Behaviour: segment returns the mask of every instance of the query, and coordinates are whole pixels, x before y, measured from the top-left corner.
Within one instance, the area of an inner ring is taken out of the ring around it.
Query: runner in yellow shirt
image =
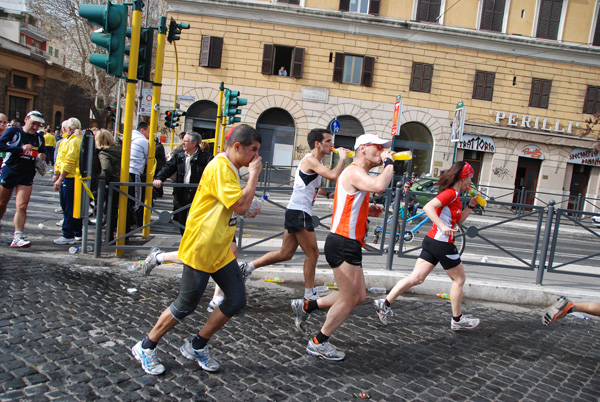
[[[181,320],[194,311],[202,296],[210,276],[224,292],[226,297],[225,301],[213,311],[208,320],[196,336],[185,343],[180,349],[183,356],[190,360],[195,360],[201,368],[207,371],[217,371],[220,365],[209,355],[208,341],[228,320],[246,305],[246,298],[244,282],[238,265],[230,246],[235,230],[236,219],[232,219],[233,212],[241,216],[247,213],[252,203],[262,166],[261,158],[258,154],[261,141],[260,134],[253,128],[247,125],[237,126],[227,141],[227,150],[214,158],[206,167],[190,209],[185,231],[179,248],[178,257],[184,264],[179,294],[177,300],[162,313],[154,327],[143,340],[138,342],[132,349],[132,354],[140,362],[146,374],[159,375],[165,371],[165,367],[158,361],[156,347],[159,340]],[[244,166],[248,166],[248,182],[242,191],[239,181],[239,169]]]

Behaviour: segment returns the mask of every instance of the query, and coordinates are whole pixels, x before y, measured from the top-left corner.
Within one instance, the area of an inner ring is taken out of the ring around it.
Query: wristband
[[[472,210],[475,208],[473,207],[468,203],[466,204],[466,208],[468,208]]]
[[[393,165],[394,162],[393,159],[392,159],[388,157],[384,159],[384,168],[388,166],[389,165]]]

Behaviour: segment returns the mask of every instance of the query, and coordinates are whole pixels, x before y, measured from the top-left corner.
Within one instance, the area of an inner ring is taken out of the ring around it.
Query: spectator
[[[140,227],[143,221],[143,212],[144,194],[143,187],[138,184],[144,183],[143,176],[144,170],[147,163],[148,151],[149,144],[148,140],[150,131],[148,122],[140,122],[136,130],[132,131],[131,141],[129,171],[129,181],[139,185],[129,187],[129,195],[135,198],[136,202],[130,200],[129,204],[131,209],[128,214],[127,225],[127,232],[131,231],[131,225],[135,223]]]
[[[96,132],[95,137],[96,146],[99,151],[98,156],[100,167],[100,172],[105,173],[106,185],[112,182],[120,182],[120,177],[121,155],[122,147],[116,144],[112,135],[108,130],[103,129]],[[113,241],[118,215],[118,193],[114,192],[110,206],[108,203],[108,194],[106,194],[105,200],[104,211],[112,210],[111,221],[107,223],[107,230],[109,234],[109,241]]]
[[[1,113],[0,114],[0,136],[1,136],[3,132],[4,132],[8,125],[8,121],[7,116]],[[1,153],[0,156],[0,169],[2,166],[4,154],[4,153]]]
[[[56,139],[54,135],[51,131],[46,131],[44,138],[46,150],[46,154],[47,156],[46,160],[49,165],[54,165],[54,151],[56,144]]]
[[[281,76],[287,76],[288,74],[286,69],[285,66],[281,66],[281,67],[278,72],[278,75]]]
[[[75,118],[66,119],[62,124],[63,131],[69,132],[69,137],[61,145],[61,151],[59,155],[60,166],[55,167],[55,172],[54,191],[60,191],[60,197],[61,205],[63,212],[62,236],[54,240],[54,244],[65,245],[69,245],[81,240],[82,232],[82,220],[74,217],[74,205],[75,183],[76,170],[79,165],[79,159],[81,143],[83,134],[80,121]]]
[[[405,206],[405,199],[406,195],[410,190],[413,183],[412,180],[404,183],[401,197],[401,206],[409,212],[409,217],[415,216],[417,212],[419,204],[414,194],[410,194],[408,200],[408,207]]]
[[[23,232],[25,224],[28,204],[31,196],[33,180],[36,172],[36,162],[39,158],[45,168],[45,154],[44,137],[36,134],[45,122],[41,113],[37,111],[32,111],[27,114],[24,127],[14,126],[5,130],[0,137],[0,151],[8,153],[0,171],[0,229],[1,227],[1,220],[6,211],[7,205],[10,200],[14,189],[16,188],[16,209],[13,221],[15,230],[13,240],[9,247],[26,248],[31,246],[31,242],[23,239]]]
[[[199,145],[202,139],[199,133],[191,132],[184,135],[182,142],[183,152],[174,155],[157,175],[153,183],[154,187],[160,188],[166,179],[176,173],[176,183],[199,183],[207,163],[212,159],[212,155],[200,149]],[[174,211],[192,203],[197,187],[175,187],[173,191],[173,204]],[[181,224],[184,228],[180,229],[183,234],[188,214],[189,207],[175,214],[175,220]]]

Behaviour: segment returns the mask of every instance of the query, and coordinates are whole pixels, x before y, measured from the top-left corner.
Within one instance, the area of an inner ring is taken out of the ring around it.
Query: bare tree
[[[96,99],[91,109],[99,127],[104,127],[109,113],[104,107],[116,105],[116,88],[119,83],[119,79],[92,65],[88,61],[91,53],[100,53],[104,52],[91,42],[91,33],[99,28],[89,24],[85,18],[79,17],[79,8],[81,4],[91,4],[106,5],[107,0],[59,0],[28,0],[31,13],[41,21],[45,31],[49,35],[65,44],[66,60],[65,67],[81,74],[80,82],[69,83],[82,87],[90,98]],[[145,16],[143,25],[156,26],[159,18],[166,10],[166,4],[164,0],[145,0]]]
[[[600,130],[595,130],[595,128],[600,122],[600,112],[596,112],[589,118],[585,120],[586,128],[582,130],[581,137],[591,136],[596,139],[593,145],[593,149],[596,151],[600,151]]]

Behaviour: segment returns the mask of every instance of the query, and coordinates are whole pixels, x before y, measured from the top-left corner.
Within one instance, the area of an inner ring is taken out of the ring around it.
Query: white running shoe
[[[220,367],[219,363],[209,355],[209,346],[207,345],[201,349],[195,349],[193,348],[191,340],[188,340],[180,349],[180,351],[185,358],[189,360],[193,360],[197,362],[200,367],[204,370],[211,372],[217,371]]]
[[[480,324],[480,320],[476,318],[473,318],[469,315],[465,315],[463,314],[458,322],[454,321],[454,319],[451,319],[451,329],[455,331],[462,330],[470,330],[476,328]]]
[[[244,283],[246,283],[247,279],[251,276],[253,271],[251,269],[250,271],[249,263],[245,262],[241,262],[243,263],[239,264],[239,268],[241,272]]]
[[[142,345],[142,341],[140,341],[132,347],[132,354],[141,364],[143,369],[147,374],[154,375],[159,375],[165,372],[165,367],[158,361],[156,349],[143,349],[141,345]]]
[[[66,238],[62,236],[54,240],[55,245],[56,244],[63,245],[70,245],[75,244],[75,239],[73,238]]]
[[[142,264],[141,271],[144,276],[148,276],[153,269],[160,264],[155,257],[162,252],[158,247],[154,246],[150,250],[146,258]]]
[[[31,246],[31,242],[23,239],[24,238],[20,238],[18,239],[13,239],[12,243],[11,243],[10,247],[21,248],[28,248]]]
[[[337,348],[327,341],[320,344],[315,344],[312,338],[308,343],[306,350],[308,354],[322,358],[326,360],[335,361],[339,361],[345,359],[345,353],[337,350]]]
[[[304,332],[304,325],[310,315],[304,309],[305,299],[295,299],[291,301],[291,307],[294,313],[294,319],[296,327],[299,331]]]
[[[389,314],[390,317],[394,315],[394,314],[391,308],[385,305],[385,299],[378,299],[373,301],[376,311],[376,313],[380,321],[383,325],[387,325],[388,323],[387,318]]]
[[[207,312],[212,313],[219,305],[223,303],[224,299],[219,301],[216,301],[214,297],[209,303],[209,304],[207,307]]]

